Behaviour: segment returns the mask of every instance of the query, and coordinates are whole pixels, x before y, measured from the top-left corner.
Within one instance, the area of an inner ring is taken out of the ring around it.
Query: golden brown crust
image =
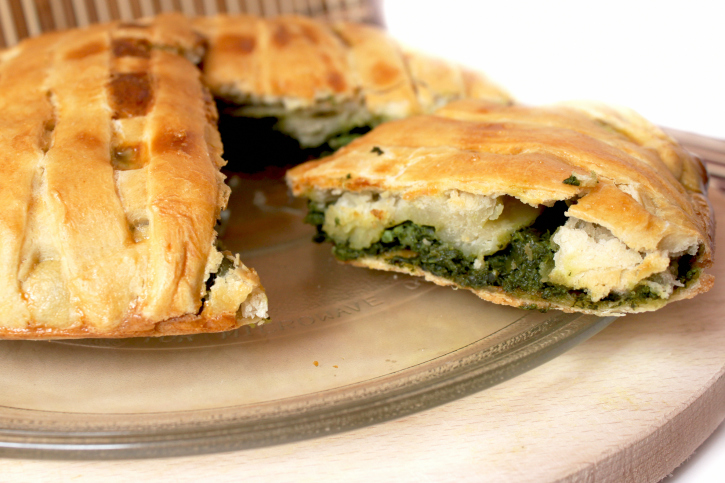
[[[248,15],[236,16],[219,15],[214,17],[201,17],[194,20],[196,29],[208,39],[209,46],[203,66],[206,83],[215,95],[230,102],[240,104],[283,104],[291,109],[309,107],[332,100],[337,103],[357,102],[366,107],[372,115],[387,118],[399,118],[430,111],[446,100],[470,96],[506,103],[511,101],[511,97],[483,76],[456,65],[409,51],[404,54],[401,47],[384,32],[374,27],[350,23],[327,23],[305,17],[289,15],[266,19]]]
[[[422,112],[410,74],[398,44],[380,29],[370,26],[348,22],[340,22],[332,25],[334,32],[342,39],[349,54],[350,68],[354,75],[365,105],[374,116],[396,118],[404,117]]]
[[[2,316],[0,334],[14,338],[92,337],[126,337],[139,334],[197,332],[231,327],[242,301],[232,308],[223,304],[199,317],[206,292],[205,280],[217,269],[222,257],[216,252],[214,225],[229,193],[219,169],[223,164],[214,103],[200,81],[200,73],[191,61],[200,57],[201,39],[182,15],[161,16],[132,25],[113,23],[32,39],[4,53],[0,71],[0,109],[3,113],[0,177],[0,242],[0,303],[9,308]],[[256,274],[236,261],[232,273],[248,292],[261,290]],[[236,323],[259,321],[257,313]]]
[[[714,219],[706,195],[707,175],[699,159],[690,155],[659,129],[630,111],[587,104],[570,104],[541,108],[497,105],[469,99],[452,103],[433,114],[384,124],[329,157],[297,166],[288,172],[287,179],[294,195],[310,195],[313,191],[334,192],[386,192],[408,199],[456,190],[477,195],[491,196],[510,195],[530,205],[552,205],[559,200],[571,200],[568,216],[605,227],[628,247],[641,253],[657,252],[678,255],[698,247],[697,267],[706,268],[712,264]],[[521,306],[521,299],[489,289],[477,292],[483,299]],[[699,282],[677,292],[677,298],[689,297],[712,286],[711,277],[703,275]],[[383,262],[366,259],[355,263],[382,269]],[[563,182],[572,175],[577,178],[578,186]],[[452,284],[426,274],[428,279],[440,284]]]
[[[297,16],[287,16],[264,19],[251,15],[211,17],[195,19],[195,27],[208,38],[209,47],[204,60],[204,71],[205,81],[215,95],[240,103],[252,100],[263,103],[292,102],[302,105],[311,103],[319,99],[335,98],[339,96],[352,97],[355,89],[347,63],[347,57],[341,42],[333,32],[324,25],[307,17]]]

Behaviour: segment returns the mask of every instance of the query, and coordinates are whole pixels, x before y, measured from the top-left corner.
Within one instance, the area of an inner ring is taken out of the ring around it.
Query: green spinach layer
[[[418,267],[434,275],[450,280],[463,287],[478,289],[485,287],[499,287],[508,293],[533,299],[556,302],[563,305],[588,309],[611,308],[627,305],[634,307],[651,299],[662,300],[645,284],[640,284],[626,294],[613,293],[598,302],[593,302],[585,291],[573,289],[546,281],[546,275],[554,265],[553,257],[557,248],[550,239],[557,228],[564,224],[567,206],[563,201],[553,207],[546,209],[533,225],[515,232],[508,246],[478,263],[475,257],[464,255],[461,251],[437,239],[434,227],[418,225],[408,221],[385,230],[379,241],[364,249],[352,249],[346,244],[335,243],[322,230],[325,214],[311,202],[305,222],[317,226],[316,242],[329,241],[333,242],[333,254],[343,262],[366,256],[382,257],[390,264],[403,267]],[[692,266],[696,257],[686,255],[671,262],[677,267],[678,280],[686,284],[696,276],[698,270]],[[536,309],[535,305],[529,304],[521,308]]]

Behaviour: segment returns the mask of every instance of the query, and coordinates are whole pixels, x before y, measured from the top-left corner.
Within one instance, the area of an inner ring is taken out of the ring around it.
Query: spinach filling
[[[206,282],[206,288],[208,294],[216,282],[217,278],[225,276],[228,271],[234,267],[234,261],[226,256],[224,256],[218,268],[216,273],[210,273],[209,277]]]
[[[326,214],[312,202],[309,206],[309,212],[304,221],[317,227],[316,242],[332,241],[334,256],[344,262],[366,256],[382,257],[392,265],[411,268],[416,267],[467,288],[499,287],[504,291],[513,295],[554,302],[569,306],[590,309],[630,305],[634,309],[638,304],[662,298],[643,282],[625,294],[614,293],[594,303],[585,291],[573,289],[546,281],[546,276],[554,265],[554,257],[557,247],[549,240],[557,228],[565,223],[566,202],[558,202],[555,206],[544,210],[533,225],[521,229],[514,233],[508,246],[478,262],[474,256],[466,256],[462,252],[437,238],[434,227],[420,225],[407,221],[384,231],[380,240],[363,249],[353,249],[347,244],[335,243],[322,229]],[[670,262],[676,267],[677,279],[685,285],[696,277],[699,270],[693,266],[697,257],[685,255]],[[521,308],[536,309],[536,304],[526,304]],[[651,279],[656,280],[656,274]]]

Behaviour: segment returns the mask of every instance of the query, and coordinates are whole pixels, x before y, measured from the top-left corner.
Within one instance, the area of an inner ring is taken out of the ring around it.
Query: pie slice
[[[238,257],[217,250],[215,224],[230,195],[222,174],[221,142],[216,127],[217,111],[195,65],[203,53],[202,41],[183,16],[169,15],[130,24],[114,23],[33,38],[0,55],[0,194],[3,206],[0,215],[0,337],[9,338],[131,337],[219,331],[262,320],[267,316],[267,299],[255,272],[242,264]]]
[[[310,212],[306,220],[318,227],[318,239],[332,241],[336,258],[354,265],[413,274],[442,285],[469,289],[485,300],[519,307],[612,315],[652,310],[710,289],[714,277],[703,272],[712,262],[714,221],[706,194],[707,174],[702,164],[656,127],[630,111],[589,104],[569,104],[540,108],[505,106],[470,100],[454,102],[432,114],[383,124],[331,156],[297,166],[286,174],[294,195],[308,197]]]
[[[511,102],[510,96],[482,75],[448,62],[404,49],[383,31],[374,27],[352,23],[327,23],[306,17],[289,15],[266,19],[254,16],[220,16],[194,19],[194,27],[208,39],[209,48],[203,62],[204,79],[213,94],[225,103],[224,112],[238,116],[276,119],[276,128],[298,140],[303,149],[327,144],[335,149],[361,133],[382,122],[431,111],[454,99],[476,97],[506,104]]]

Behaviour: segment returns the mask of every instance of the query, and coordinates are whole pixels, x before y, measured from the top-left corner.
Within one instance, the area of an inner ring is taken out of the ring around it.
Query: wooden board
[[[434,481],[633,482],[659,481],[687,458],[725,418],[725,323],[722,315],[725,304],[725,258],[720,256],[714,270],[717,280],[714,290],[693,300],[676,303],[658,312],[624,317],[588,341],[543,366],[493,388],[431,410],[400,419],[341,434],[291,444],[232,453],[154,460],[110,461],[39,461],[7,459],[0,461],[1,481],[127,481],[133,478],[170,481],[187,481],[213,477],[214,481],[341,481],[401,481],[423,479]],[[725,215],[725,197],[719,193],[711,194],[717,213]],[[719,230],[718,247],[725,246],[725,230]]]

